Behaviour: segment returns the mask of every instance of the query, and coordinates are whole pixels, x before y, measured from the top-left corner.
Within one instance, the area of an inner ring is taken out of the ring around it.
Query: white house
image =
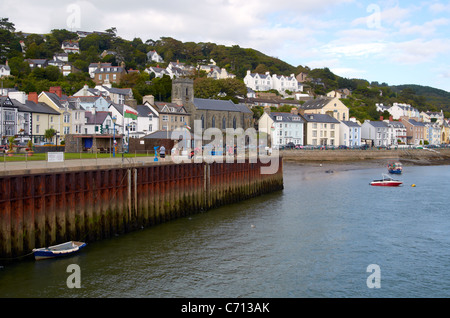
[[[389,140],[388,144],[391,145],[406,144],[407,142],[407,134],[405,125],[400,121],[392,121],[384,120],[388,125],[389,130],[389,134],[388,138]]]
[[[292,73],[290,76],[278,75],[274,74],[270,76],[270,72],[266,72],[265,74],[253,73],[249,70],[247,70],[247,74],[244,78],[244,82],[246,86],[256,91],[267,91],[273,89],[283,93],[287,90],[294,92],[303,91],[303,85],[299,83],[296,77]]]
[[[364,139],[372,144],[368,144],[376,147],[383,146],[389,146],[389,128],[387,123],[383,121],[377,121],[365,120],[361,127],[361,139]]]
[[[408,104],[397,103],[393,103],[393,106],[388,109],[389,113],[392,115],[393,119],[398,120],[402,117],[416,118],[419,119],[420,117],[420,112],[415,108]]]
[[[272,112],[274,113],[265,112],[260,118],[258,123],[259,131],[267,133],[270,135],[271,143],[272,147],[278,147],[292,143],[296,145],[304,145],[304,131],[303,133],[304,125],[304,120],[300,115],[293,113]]]
[[[165,75],[171,76],[170,75],[170,74],[165,68],[155,67],[148,67],[143,71],[151,75],[152,74],[154,74],[154,77],[157,78],[161,78]]]
[[[162,57],[154,50],[147,52],[147,57],[148,61],[151,61],[159,63],[164,63],[164,61]]]
[[[159,117],[158,113],[155,108],[154,108],[149,104],[144,102],[144,105],[137,105],[137,109],[138,115],[137,120],[133,121],[130,127],[130,138],[139,138],[156,131],[159,129]]]
[[[111,114],[108,112],[103,112],[89,111],[85,113],[85,123],[83,127],[84,131],[81,133],[88,134],[114,134],[114,123]],[[118,134],[118,126],[116,126],[116,134]]]
[[[62,44],[61,49],[66,53],[80,53],[79,45],[77,41],[64,41]]]
[[[0,65],[0,77],[6,76],[10,76],[10,67],[8,65],[8,61],[6,61],[5,65]]]
[[[361,126],[358,124],[354,118],[353,118],[349,121],[341,121],[340,128],[340,145],[346,146],[349,147],[357,146],[361,146]]]

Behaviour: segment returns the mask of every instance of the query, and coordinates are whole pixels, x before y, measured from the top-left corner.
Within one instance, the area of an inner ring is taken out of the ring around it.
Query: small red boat
[[[399,186],[403,184],[403,182],[398,180],[395,180],[389,176],[384,174],[382,174],[382,179],[378,180],[373,180],[370,184],[370,185],[375,186],[383,186],[394,187]]]

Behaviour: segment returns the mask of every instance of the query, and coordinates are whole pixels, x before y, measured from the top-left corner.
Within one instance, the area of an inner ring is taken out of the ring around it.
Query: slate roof
[[[158,117],[158,114],[152,111],[151,108],[146,105],[137,105],[137,111],[139,116],[142,117],[148,117],[150,114],[155,117]]]
[[[229,100],[218,100],[210,99],[194,98],[194,105],[197,109],[202,110],[207,110],[224,111],[235,112],[252,113],[252,111],[248,109],[247,105],[241,104],[236,104]]]
[[[425,126],[423,122],[419,122],[413,119],[409,119],[409,121],[412,125],[417,126]]]
[[[319,98],[321,99],[316,99],[307,101],[300,106],[301,109],[321,109],[327,105],[332,99],[333,98]]]
[[[100,111],[93,114],[93,113],[88,111],[88,112],[85,113],[86,123],[86,125],[93,125],[97,124],[98,125],[103,123],[108,116],[109,114],[109,112]]]
[[[351,121],[341,121],[341,123],[342,123],[349,127],[361,127],[357,122]]]
[[[183,114],[187,114],[187,112],[184,107],[185,106],[181,106],[175,103],[163,102],[155,102],[155,105],[159,113],[172,113],[176,114],[177,113]],[[166,105],[169,109],[169,111],[168,112],[164,111],[163,110]],[[175,111],[173,113],[170,108],[174,108]]]
[[[276,122],[287,122],[298,123],[302,123],[305,121],[304,120],[300,115],[296,115],[291,113],[279,112],[273,112],[268,115]],[[298,120],[293,119],[295,118],[298,118]],[[281,117],[281,120],[278,118]]]
[[[304,114],[302,117],[304,118],[306,122],[310,122],[329,123],[334,123],[339,124],[340,122],[336,119],[326,114]]]
[[[367,123],[374,127],[380,128],[384,128],[388,127],[388,124],[386,122],[382,121],[368,121],[365,123]]]
[[[46,104],[44,103],[37,103],[37,104],[32,101],[26,100],[24,105],[18,101],[14,99],[12,99],[13,104],[17,106],[19,111],[25,112],[38,113],[49,114],[60,115],[60,113]]]

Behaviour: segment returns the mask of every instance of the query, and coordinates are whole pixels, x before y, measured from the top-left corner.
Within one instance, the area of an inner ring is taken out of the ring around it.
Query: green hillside
[[[364,79],[349,79],[334,74],[327,68],[311,69],[307,66],[293,66],[277,58],[268,56],[254,49],[220,45],[213,43],[204,43],[184,42],[168,37],[162,37],[157,40],[135,38],[131,41],[117,37],[117,30],[113,27],[100,34],[91,34],[79,40],[81,54],[69,54],[69,61],[80,71],[63,77],[56,67],[50,66],[45,69],[30,69],[25,59],[52,59],[54,54],[62,52],[61,45],[64,40],[78,40],[77,34],[63,29],[56,29],[47,34],[25,34],[15,30],[14,23],[5,18],[0,18],[0,65],[8,61],[13,77],[3,80],[4,87],[15,87],[26,92],[48,90],[50,86],[61,86],[66,94],[73,94],[86,84],[92,87],[95,85],[89,76],[88,69],[89,64],[101,61],[119,65],[124,62],[127,69],[141,70],[140,74],[129,74],[119,86],[132,88],[137,100],[140,101],[144,95],[151,94],[158,100],[170,101],[171,95],[171,80],[166,78],[162,79],[153,79],[143,70],[149,66],[167,67],[168,62],[177,61],[190,65],[207,64],[213,59],[218,66],[236,75],[237,79],[226,82],[205,81],[206,73],[201,71],[194,75],[199,93],[205,98],[217,98],[218,93],[225,93],[230,99],[233,92],[242,92],[245,87],[242,81],[248,70],[255,73],[264,73],[268,71],[272,74],[285,75],[304,73],[308,74],[307,89],[316,96],[323,95],[332,90],[346,88],[352,91],[352,95],[343,101],[350,109],[350,114],[360,120],[379,118],[380,114],[376,110],[375,103],[383,103],[387,105],[397,102],[408,103],[420,110],[445,111],[450,118],[450,93],[442,90],[426,86],[414,85],[390,86],[386,83],[370,82]],[[155,49],[163,58],[165,63],[148,62],[146,53]],[[20,40],[24,44],[26,49],[22,51]],[[104,56],[103,52],[113,52]]]

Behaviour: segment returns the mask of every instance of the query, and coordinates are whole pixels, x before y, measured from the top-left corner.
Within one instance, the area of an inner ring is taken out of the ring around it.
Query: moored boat
[[[36,248],[32,250],[34,254],[36,260],[39,260],[67,256],[78,252],[78,251],[86,246],[86,243],[82,242],[72,241],[48,247]]]
[[[402,165],[400,162],[396,161],[397,162],[392,162],[388,163],[388,172],[392,174],[401,174],[403,170]]]
[[[399,186],[403,184],[403,182],[398,180],[395,180],[389,176],[384,174],[382,174],[382,179],[377,180],[373,180],[370,184],[370,185],[375,186],[383,186],[394,187]]]

